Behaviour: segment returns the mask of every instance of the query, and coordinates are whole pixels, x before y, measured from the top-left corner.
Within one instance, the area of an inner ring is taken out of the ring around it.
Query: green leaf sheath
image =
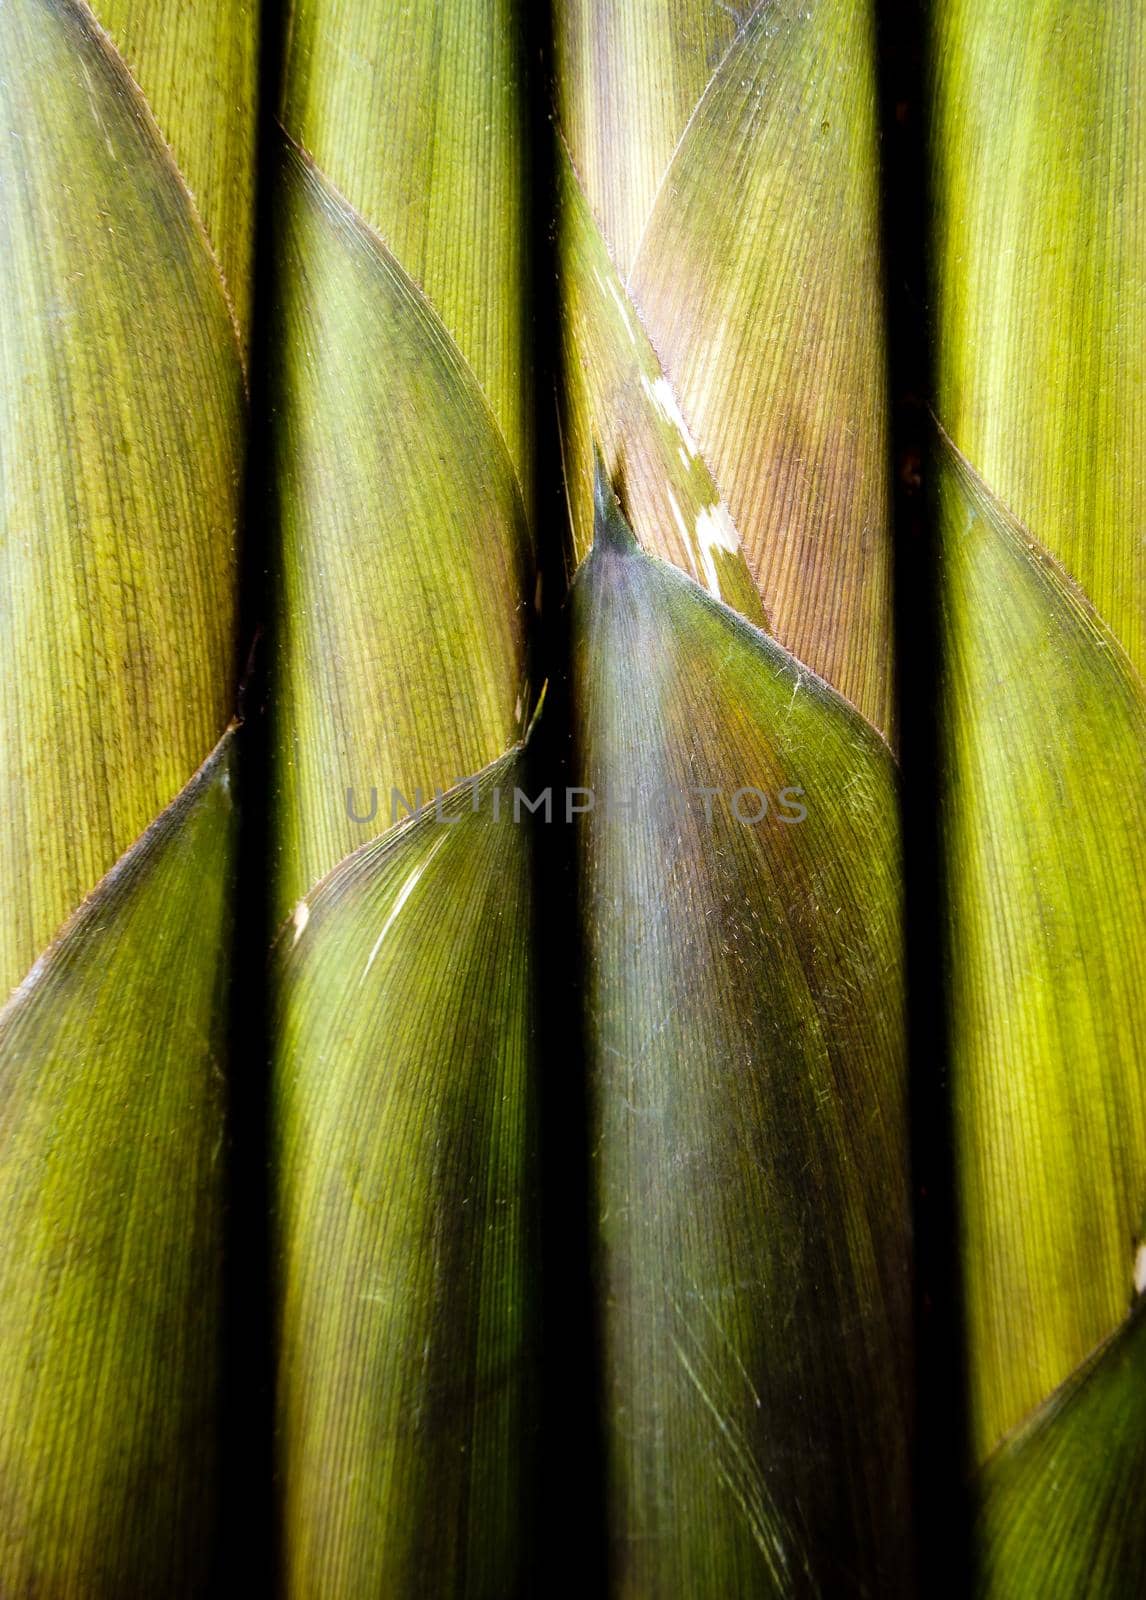
[[[1086,1596],[1092,1600],[1141,1593],[1146,1585],[1146,1536],[1137,1491],[1146,1472],[1146,1318],[1139,1307],[1096,1355],[1090,1358],[994,1456],[981,1478],[977,1529],[980,1559],[977,1592],[1007,1600],[1022,1600],[1039,1595]]]
[[[184,784],[217,741],[232,710],[237,493],[244,400],[235,337],[208,242],[144,102],[105,40],[71,0],[12,0],[0,17],[3,53],[2,234],[5,291],[0,306],[0,388],[3,503],[4,693],[0,706],[4,914],[0,928],[0,990],[10,991],[80,900]]]
[[[276,327],[280,416],[277,456],[283,554],[278,609],[279,685],[278,918],[367,835],[347,812],[346,789],[355,789],[354,812],[362,815],[371,786],[383,795],[374,829],[387,825],[392,787],[412,801],[417,788],[428,798],[502,754],[521,729],[525,710],[524,618],[519,597],[530,590],[529,545],[519,481],[476,382],[424,296],[385,247],[310,164],[289,148],[283,158],[280,217],[282,285]]]
[[[161,131],[197,205],[221,269],[246,352],[250,329],[254,216],[255,154],[253,119],[257,88],[260,0],[98,0],[97,13],[136,81],[143,86]]]
[[[213,1555],[221,1238],[225,981],[229,965],[237,526],[246,409],[236,307],[219,267],[244,282],[253,148],[253,12],[220,4],[115,6],[97,16],[75,0],[8,0],[0,9],[0,767],[0,996],[0,1213],[5,1241],[0,1283],[0,1591],[73,1597],[201,1593]],[[170,26],[169,48],[156,46],[161,12]],[[210,85],[191,63],[215,58]]]
[[[233,734],[228,734],[195,778],[94,891],[0,1013],[0,1351],[0,1573],[5,1593],[61,1596],[198,1595],[207,1592],[218,1509],[217,1382],[220,1363],[227,943],[234,886]]]
[[[476,1596],[519,1592],[529,1544],[534,1293],[530,843],[526,826],[488,828],[463,787],[456,820],[438,820],[432,799],[478,771],[493,787],[530,714],[525,639],[536,586],[526,508],[532,499],[523,274],[525,166],[519,12],[508,4],[303,0],[292,8],[286,48],[275,326],[279,540],[275,641],[275,910],[289,921],[274,961],[277,1001],[273,1101],[278,1347],[276,1406],[285,1592],[310,1595],[436,1592]],[[430,818],[397,830],[394,819],[420,795]]]
[[[572,526],[576,742],[598,805],[584,823],[582,873],[599,1334],[603,1349],[611,1593],[903,1593],[910,1584],[911,1276],[897,782],[885,736],[892,732],[888,480],[872,11],[865,4],[757,5],[744,14],[699,3],[615,6],[569,0],[556,7],[560,274],[566,391],[561,413]],[[595,440],[644,556],[629,547],[610,492],[591,477]],[[730,816],[734,792],[763,789],[770,812],[755,827]],[[719,787],[710,824],[699,793],[681,818],[660,797],[665,789]],[[780,790],[801,787],[806,820],[780,817]],[[636,811],[603,814],[601,792],[639,797]]]
[[[530,490],[528,335],[523,307],[526,185],[525,137],[526,109],[521,41],[521,10],[517,0],[418,0],[398,7],[386,0],[293,0],[282,103],[285,129],[382,239],[428,299],[487,400],[526,492]]]
[[[284,1178],[281,1217],[280,1443],[286,1468],[284,1512],[287,1585],[305,1594],[521,1594],[532,1491],[535,1163],[532,1027],[534,934],[530,888],[530,828],[513,820],[513,790],[525,782],[521,757],[512,754],[410,824],[360,848],[314,891],[282,937],[277,973],[276,1163]]]
[[[944,0],[934,8],[935,263],[939,274],[938,407],[941,424],[999,498],[1081,585],[1141,675],[1146,669],[1146,477],[1146,251],[1146,18],[1134,0],[1089,0],[1067,7],[1043,0],[1022,7],[981,0]]]
[[[910,1565],[911,1294],[895,770],[886,745],[835,692],[675,569],[641,554],[605,493],[596,546],[574,582],[574,679],[583,783],[597,798],[583,825],[581,878],[588,958],[586,990],[599,1329],[604,1357],[612,1593],[629,1594],[905,1593]]]
[[[1146,699],[1142,679],[1146,584],[1143,363],[1146,358],[1146,165],[1141,87],[1146,71],[1146,19],[1134,4],[998,7],[981,0],[946,0],[936,8],[931,44],[939,442],[937,468],[945,672],[941,704],[954,1120],[973,1456],[980,1463],[1120,1326],[1131,1300],[1134,1256],[1146,1200],[1146,993],[1140,977],[1146,918],[1140,851],[1146,822]],[[1040,1594],[1037,1565],[1021,1580],[1012,1537],[995,1528],[990,1489],[977,1537],[999,1592]],[[1064,1493],[1060,1521],[1046,1525],[1047,1549],[1060,1548],[1075,1511]],[[1094,1593],[1083,1556],[1056,1594]],[[1054,1405],[1046,1413],[1047,1438],[1070,1426]],[[1092,1523],[1104,1573],[1113,1556]],[[1112,1466],[1096,1456],[1094,1494]]]
[[[596,0],[563,0],[557,9],[558,118],[582,203],[564,202],[560,227],[569,391],[565,416],[576,556],[584,557],[592,535],[592,471],[585,438],[599,438],[643,546],[668,557],[757,623],[766,612],[775,637],[850,699],[885,735],[891,731],[890,568],[885,364],[878,226],[878,158],[872,9],[849,0],[779,0],[754,6],[740,26],[705,0],[674,0],[672,25],[652,0],[615,8]],[[743,561],[762,597],[763,611],[742,604],[722,571]],[[673,450],[653,451],[646,441],[668,423],[677,431]]]
[[[947,673],[944,693],[947,781],[942,814],[948,857],[955,1108],[974,1443],[980,1459],[1110,1333],[1125,1313],[1146,1184],[1146,1026],[1137,953],[1146,942],[1146,895],[1139,863],[1146,826],[1146,703],[1139,678],[1082,593],[993,497],[961,457],[945,444],[939,478]]]

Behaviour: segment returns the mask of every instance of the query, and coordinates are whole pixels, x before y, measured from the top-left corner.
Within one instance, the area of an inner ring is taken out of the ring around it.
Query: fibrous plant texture
[[[278,1338],[276,1416],[286,1592],[514,1594],[522,1583],[532,1525],[536,1268],[535,1086],[530,828],[493,820],[492,793],[524,783],[519,746],[530,707],[525,642],[533,596],[529,395],[522,261],[526,160],[519,15],[513,5],[299,2],[292,11],[284,69],[274,345],[280,547],[275,623],[275,909],[285,924],[277,945],[273,1104]]]
[[[0,928],[0,1130],[0,1587],[14,1595],[202,1594],[211,1566],[217,1517],[225,1063],[232,867],[237,539],[244,442],[257,15],[247,3],[157,7],[117,0],[95,14],[76,0],[14,0],[0,8],[0,259],[0,482],[3,488],[0,774],[3,901]]]
[[[1140,847],[1146,822],[1146,701],[1142,684],[1146,559],[1143,548],[1146,292],[1142,85],[1146,32],[1136,5],[1002,8],[967,0],[937,5],[932,40],[938,448],[936,469],[946,670],[942,697],[953,1111],[973,1459],[987,1460],[976,1543],[982,1585],[1003,1594],[1134,1592],[1144,1581],[1142,1538],[1123,1502],[1141,1446],[1142,1341],[1130,1305],[1142,1283],[1136,1259],[1146,1198],[1146,991],[1140,974],[1146,915]]]
[[[615,7],[584,2],[557,7],[558,195],[565,389],[562,417],[571,519],[574,723],[584,785],[599,797],[580,836],[597,1326],[601,1349],[610,1592],[631,1595],[665,1592],[812,1593],[844,1583],[899,1593],[910,1574],[911,1297],[897,789],[891,732],[890,554],[872,13],[862,4],[759,5],[741,25],[726,9],[697,5]],[[594,438],[627,510],[628,525],[603,478],[589,475]]]

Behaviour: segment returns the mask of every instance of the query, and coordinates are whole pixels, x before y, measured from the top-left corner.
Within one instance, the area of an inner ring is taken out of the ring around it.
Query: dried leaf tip
[[[599,447],[594,445],[594,549],[609,549],[616,554],[633,554],[638,547],[632,531],[622,512],[616,495],[609,478]]]

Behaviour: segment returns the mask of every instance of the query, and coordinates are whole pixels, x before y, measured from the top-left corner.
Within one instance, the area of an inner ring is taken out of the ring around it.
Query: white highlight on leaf
[[[1136,1294],[1141,1295],[1146,1292],[1146,1240],[1138,1248],[1134,1262],[1133,1281]]]
[[[292,917],[292,923],[294,930],[292,942],[292,948],[297,944],[308,924],[310,915],[309,904],[303,899],[296,904]]]
[[[385,938],[416,887],[421,877],[449,833],[444,831],[421,862],[414,867],[405,880],[385,921],[371,951],[359,981],[359,985],[365,981]]]
[[[694,541],[671,486],[666,485],[666,490],[670,506],[682,538],[685,550],[691,566],[694,579],[699,582],[700,578],[693,552]]]
[[[698,453],[687,425],[678,405],[670,383],[662,376],[651,382],[643,373],[641,379],[642,386],[649,397],[658,407],[667,420],[676,428],[680,435],[690,460],[695,459]]]
[[[638,343],[631,319],[629,304],[612,279],[604,280],[595,266],[592,270],[592,275],[598,287],[603,293],[607,290],[612,296],[620,312],[629,339],[634,348],[638,348]]]
[[[618,289],[615,283],[610,280],[609,288],[620,311],[630,343],[637,349],[638,343],[630,318],[629,309],[623,296]]]
[[[738,537],[730,516],[725,506],[719,503],[702,509],[698,515],[696,525],[696,537],[708,588],[717,598],[721,598],[721,594],[713,551],[720,550],[735,555],[739,549]]]
[[[90,110],[99,128],[109,155],[114,164],[117,160],[117,154],[101,115],[98,100],[86,63],[81,57],[79,63],[85,82]]]

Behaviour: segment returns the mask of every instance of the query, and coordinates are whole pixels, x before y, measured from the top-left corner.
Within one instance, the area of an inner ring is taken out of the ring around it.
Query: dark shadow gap
[[[274,269],[276,132],[286,8],[281,0],[261,0],[259,59],[252,337],[249,366],[250,414],[245,480],[240,587],[240,660],[246,664],[240,691],[240,823],[229,1062],[228,1227],[225,1272],[225,1355],[222,1426],[223,1542],[214,1594],[258,1597],[278,1592],[273,1449],[273,1353],[271,1293],[271,1184],[268,1158],[270,1051],[268,957],[272,931],[269,892],[272,851],[269,824],[270,774],[268,649],[269,573],[274,557],[276,510],[273,462],[273,396],[270,389]]]
[[[917,1366],[915,1465],[918,1592],[929,1595],[966,1594],[969,1574],[966,1395],[944,966],[945,876],[939,813],[940,759],[941,596],[933,483],[929,471],[934,431],[928,406],[934,392],[930,302],[931,287],[927,72],[928,0],[879,0],[877,6],[882,142],[882,204],[894,493],[894,563],[904,851],[911,1129],[915,1242],[915,1319]]]
[[[594,1312],[587,1088],[582,983],[585,966],[579,910],[576,827],[566,822],[565,792],[576,769],[569,683],[570,648],[566,564],[568,516],[565,498],[557,407],[563,367],[556,245],[557,168],[553,120],[553,0],[522,5],[531,179],[524,289],[532,334],[535,485],[530,513],[538,547],[541,606],[532,618],[531,675],[534,696],[547,681],[546,701],[527,754],[533,794],[553,786],[553,821],[535,828],[537,1011],[540,1111],[542,1301],[538,1561],[531,1592],[541,1595],[605,1593],[605,1516],[600,1373]]]

